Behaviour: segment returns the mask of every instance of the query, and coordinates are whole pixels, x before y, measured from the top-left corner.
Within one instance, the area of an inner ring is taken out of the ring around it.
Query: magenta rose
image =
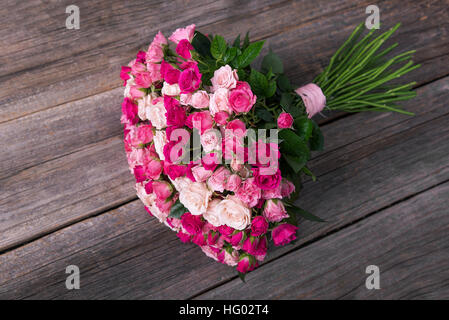
[[[254,258],[254,257],[251,256],[246,254],[242,254],[239,259],[239,261],[237,267],[237,271],[241,273],[246,273],[250,271],[254,270],[257,265],[257,263]]]
[[[142,73],[138,73],[135,79],[136,84],[144,88],[147,88],[151,86],[152,82],[151,76],[149,72],[140,72]]]
[[[129,123],[134,124],[138,122],[137,113],[138,115],[138,106],[129,98],[124,98],[124,100],[122,104],[122,112],[125,118]]]
[[[161,75],[166,82],[171,85],[177,83],[178,83],[179,78],[181,73],[180,70],[176,69],[172,65],[168,63],[163,60],[161,63],[161,67],[160,69]]]
[[[275,174],[271,175],[264,175],[260,174],[260,169],[254,168],[253,167],[254,180],[256,185],[260,188],[264,190],[270,190],[278,188],[282,179],[280,170],[278,169]]]
[[[192,241],[194,243],[199,246],[203,246],[207,245],[207,242],[204,234],[200,232],[193,236]]]
[[[202,76],[198,69],[197,65],[193,65],[187,69],[183,70],[179,77],[179,86],[182,94],[183,93],[190,93],[196,91],[199,87],[201,83],[201,78]]]
[[[182,227],[183,227],[185,231],[192,235],[195,235],[201,232],[204,223],[201,218],[201,216],[193,215],[191,213],[187,212],[182,215],[181,220]]]
[[[233,246],[238,246],[242,240],[243,238],[243,231],[241,231],[235,234],[230,236],[229,243]]]
[[[289,217],[282,202],[280,200],[276,199],[271,199],[266,201],[265,206],[263,212],[263,216],[270,222],[279,222],[284,219]]]
[[[202,134],[213,127],[213,121],[209,111],[203,111],[201,112],[196,112],[189,115],[186,125],[190,127],[191,128],[195,128],[200,131],[200,134]]]
[[[251,224],[251,235],[255,237],[257,237],[266,233],[268,229],[268,223],[266,219],[262,216],[258,216],[254,218]]]
[[[252,92],[250,86],[247,82],[238,81],[235,89],[230,91],[229,100],[230,105],[233,110],[237,113],[246,113],[250,111],[252,107],[255,103],[257,98]]]
[[[178,238],[184,243],[187,243],[191,241],[191,236],[188,234],[184,233],[181,231],[180,230],[177,234]]]
[[[229,115],[228,113],[224,111],[220,111],[220,112],[215,113],[214,118],[215,122],[220,125],[226,125],[227,121],[229,117]]]
[[[173,180],[179,177],[185,176],[187,172],[187,167],[183,165],[177,165],[169,164],[168,162],[164,162],[164,173],[169,176],[169,178]]]
[[[149,178],[154,179],[159,179],[161,172],[162,174],[163,165],[162,161],[161,161],[158,159],[151,159],[145,166],[145,173]]]
[[[296,232],[298,228],[296,226],[286,223],[284,223],[274,228],[272,232],[272,238],[275,246],[280,246],[285,245],[296,239]]]
[[[194,49],[190,42],[186,39],[182,39],[177,45],[176,47],[176,51],[178,55],[186,59],[190,59],[191,58],[191,54],[190,51]]]
[[[282,112],[279,116],[277,120],[278,129],[279,128],[283,129],[286,128],[291,128],[293,123],[293,118],[290,113]]]
[[[281,193],[282,197],[289,197],[291,193],[293,193],[295,190],[295,186],[292,182],[288,181],[290,180],[282,179],[281,184]]]

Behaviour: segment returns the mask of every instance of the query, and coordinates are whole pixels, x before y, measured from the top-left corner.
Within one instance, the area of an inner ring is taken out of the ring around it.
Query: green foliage
[[[270,51],[263,59],[261,68],[263,72],[267,73],[270,69],[273,73],[278,74],[282,74],[284,71],[282,60],[274,53]]]
[[[259,54],[263,46],[264,42],[265,41],[259,41],[250,44],[243,50],[242,54],[237,57],[234,63],[235,67],[238,68],[244,68],[248,66]]]
[[[197,31],[196,30],[192,41],[192,45],[197,53],[202,56],[208,57],[210,54],[211,43],[210,39],[203,34]]]
[[[182,215],[188,211],[184,206],[178,199],[172,206],[170,212],[169,217],[180,219]]]
[[[213,39],[213,40],[210,47],[210,52],[213,57],[218,60],[222,58],[227,51],[227,45],[225,40],[222,36],[216,35]]]
[[[318,222],[326,222],[326,221],[298,207],[294,205],[289,205],[285,207],[287,211],[290,215],[295,215],[303,218],[307,220]]]

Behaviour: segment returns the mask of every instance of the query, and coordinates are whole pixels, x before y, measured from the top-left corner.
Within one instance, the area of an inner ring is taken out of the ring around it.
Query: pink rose
[[[190,59],[191,58],[191,54],[190,51],[194,49],[190,42],[186,39],[182,39],[177,45],[176,50],[177,54],[182,57],[186,59]]]
[[[138,73],[145,72],[146,70],[146,65],[142,62],[135,60],[133,64],[131,66],[131,72],[133,75],[137,75]]]
[[[279,222],[284,219],[289,217],[282,202],[279,200],[275,199],[271,199],[266,201],[264,210],[263,211],[263,216],[270,222]]]
[[[142,73],[138,73],[135,79],[136,84],[144,88],[147,88],[151,86],[152,82],[151,76],[149,72],[140,72]]]
[[[181,73],[181,71],[175,68],[170,64],[162,60],[160,71],[161,75],[166,82],[171,85],[178,83],[179,78]]]
[[[183,105],[191,105],[192,101],[192,94],[190,93],[184,93],[180,94],[180,103]]]
[[[292,182],[288,181],[290,180],[282,179],[281,184],[281,193],[282,197],[289,197],[291,193],[293,193],[295,190],[295,186]]]
[[[202,76],[198,69],[197,65],[193,65],[193,66],[187,69],[183,70],[179,77],[179,87],[181,91],[181,93],[188,93],[196,91],[199,87],[201,83],[201,78]]]
[[[135,124],[139,121],[137,116],[138,112],[138,106],[129,98],[124,98],[124,100],[122,104],[122,113],[127,121],[131,124]]]
[[[147,176],[152,179],[159,179],[163,169],[163,162],[157,159],[153,159],[146,165],[145,166],[145,171]]]
[[[268,223],[266,219],[262,216],[258,216],[254,218],[251,224],[251,235],[255,237],[257,237],[266,233],[268,229]]]
[[[120,77],[124,82],[124,86],[126,86],[127,80],[130,79],[130,75],[129,74],[131,71],[131,67],[126,66],[122,66],[121,68]]]
[[[173,189],[171,185],[167,182],[163,181],[153,181],[152,183],[152,187],[153,191],[156,195],[159,200],[164,200],[164,201],[169,197],[170,197],[173,191]]]
[[[243,248],[242,249],[248,253],[254,256],[259,260],[263,260],[266,254],[267,250],[267,239],[264,235],[264,237],[257,238],[252,236],[246,239],[243,244]]]
[[[228,113],[224,111],[220,111],[220,112],[215,113],[214,117],[214,121],[218,124],[223,126],[226,125],[227,121],[229,117],[229,115]]]
[[[191,237],[190,235],[185,233],[180,230],[177,234],[178,238],[184,243],[189,243],[191,241]]]
[[[279,128],[283,129],[286,128],[291,128],[293,123],[293,118],[290,113],[282,112],[279,116],[277,120],[278,129]]]
[[[259,169],[257,168],[253,168],[254,180],[256,185],[260,188],[264,190],[269,190],[278,188],[282,179],[280,170],[278,169],[275,174],[271,175],[261,175]]]
[[[200,232],[193,236],[192,241],[195,244],[201,247],[207,245],[207,243],[205,235],[202,233]]]
[[[241,177],[236,174],[232,174],[229,178],[227,182],[226,189],[230,191],[235,192],[237,191],[241,184]]]
[[[133,171],[135,178],[136,182],[138,183],[142,182],[146,180],[145,170],[143,166],[135,166],[133,170]]]
[[[217,257],[218,261],[222,263],[230,266],[234,266],[238,264],[238,262],[239,256],[237,251],[233,250],[232,253],[230,253],[226,250],[222,249],[220,253],[219,253]]]
[[[207,153],[201,160],[201,162],[204,168],[208,170],[215,170],[218,164],[221,163],[221,160],[218,154],[219,153]]]
[[[169,38],[169,40],[177,44],[178,43],[182,40],[185,39],[191,42],[193,38],[195,29],[195,23],[184,28],[177,28]]]
[[[168,162],[164,162],[164,168],[163,170],[165,174],[169,176],[169,178],[173,180],[179,177],[181,177],[185,176],[187,171],[187,167],[182,165],[177,165],[169,164]]]
[[[163,56],[163,50],[162,46],[163,44],[167,45],[167,41],[166,39],[160,31],[156,35],[152,42],[149,46],[148,50],[146,53],[146,58],[147,62],[156,63],[160,62],[162,60]]]
[[[281,183],[277,188],[268,190],[263,190],[262,193],[262,199],[272,199],[276,198],[278,199],[282,199],[283,197],[281,193]]]
[[[215,150],[219,150],[221,146],[221,135],[219,131],[215,129],[210,129],[206,131],[200,136],[201,145],[202,145],[205,152],[208,153]]]
[[[181,216],[181,220],[182,226],[189,234],[194,235],[200,233],[204,224],[204,223],[201,218],[201,216],[195,216],[188,212],[186,212]]]
[[[226,167],[222,166],[215,171],[209,179],[208,178],[207,184],[210,189],[214,191],[223,192],[226,186],[228,179],[230,176],[230,172]]]
[[[255,178],[249,178],[242,183],[238,189],[236,195],[239,199],[245,203],[250,207],[252,207],[256,206],[258,202],[261,197],[261,189],[255,184],[254,179]]]
[[[237,271],[241,273],[246,273],[250,271],[254,270],[257,265],[257,263],[254,258],[254,257],[251,256],[246,254],[242,254],[239,259],[239,261],[237,267]]]
[[[239,245],[243,238],[244,231],[240,231],[230,237],[229,242],[231,245],[235,247]]]
[[[226,129],[231,131],[233,135],[240,138],[244,137],[244,136],[246,132],[246,127],[244,122],[238,119],[236,119],[229,122],[228,123],[226,127]]]
[[[285,245],[296,239],[296,232],[298,228],[295,226],[290,224],[284,223],[274,228],[272,232],[272,238],[275,246],[278,246]]]
[[[252,92],[250,86],[247,82],[238,81],[235,89],[231,90],[229,97],[229,102],[232,109],[237,113],[246,113],[250,111],[252,107],[255,103],[257,98]]]
[[[211,95],[210,100],[210,104],[209,108],[212,115],[214,115],[219,112],[223,111],[229,114],[232,113],[232,110],[229,103],[229,93],[228,89],[223,88],[219,88]]]
[[[200,166],[196,166],[191,169],[194,177],[197,182],[203,182],[205,181],[212,175],[213,171],[205,169],[203,166],[199,165]]]
[[[203,111],[201,112],[197,112],[193,113],[188,117],[187,121],[187,125],[189,126],[188,122],[191,122],[191,128],[195,128],[202,134],[213,127],[213,121],[209,111]]]
[[[238,78],[236,70],[232,70],[232,68],[228,65],[224,66],[223,66],[214,72],[214,75],[211,81],[213,87],[213,91],[215,91],[220,88],[231,89],[235,88],[238,80]]]
[[[141,89],[141,87],[134,85],[136,86],[131,86],[129,91],[129,95],[130,95],[132,99],[139,99],[145,96],[145,93],[139,89]]]
[[[198,91],[197,91],[192,95],[190,104],[195,108],[199,109],[203,109],[208,107],[209,105],[209,96],[207,92],[202,90]]]
[[[153,138],[153,134],[152,127],[151,125],[141,125],[143,126],[136,127],[132,127],[128,134],[127,135],[124,140],[128,145],[130,145],[135,148],[144,148],[146,144],[150,143],[151,142]]]

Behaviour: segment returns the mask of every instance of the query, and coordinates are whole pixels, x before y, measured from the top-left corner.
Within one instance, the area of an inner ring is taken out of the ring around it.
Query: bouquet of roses
[[[240,275],[252,270],[265,258],[269,240],[276,246],[285,245],[296,239],[298,217],[318,221],[322,220],[294,204],[300,190],[302,175],[315,177],[307,165],[311,151],[323,149],[323,137],[317,124],[310,118],[324,109],[356,112],[368,110],[379,111],[393,111],[409,114],[398,106],[396,102],[414,97],[413,84],[390,84],[390,81],[418,67],[411,60],[412,51],[386,58],[397,44],[381,50],[381,46],[399,25],[375,37],[374,29],[362,37],[363,27],[361,23],[331,59],[327,68],[312,82],[294,90],[285,74],[282,62],[276,54],[270,51],[262,60],[260,70],[250,67],[251,62],[260,54],[264,41],[250,42],[247,34],[241,42],[240,35],[229,45],[221,35],[205,35],[195,30],[194,25],[178,29],[167,39],[159,32],[146,51],[139,51],[136,58],[122,68],[120,75],[125,87],[121,121],[124,125],[124,143],[130,169],[135,177],[137,194],[148,212],[177,233],[182,242],[192,242],[200,247],[206,255],[220,262],[236,267]]]

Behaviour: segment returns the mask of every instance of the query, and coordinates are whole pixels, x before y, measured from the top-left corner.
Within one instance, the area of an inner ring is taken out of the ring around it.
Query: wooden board
[[[133,178],[129,173],[120,137],[116,137],[86,146],[81,150],[25,170],[13,176],[0,180],[0,210],[1,214],[0,235],[0,251],[5,250],[89,216],[100,213],[110,208],[135,198],[132,182]],[[319,176],[355,159],[366,156],[367,152],[372,152],[370,146],[373,142],[418,125],[448,112],[441,103],[449,98],[449,84],[446,78],[418,90],[418,98],[407,103],[407,108],[416,113],[415,117],[389,113],[371,114],[359,114],[329,124],[323,127],[326,144],[325,152],[316,154],[311,166],[315,173]],[[70,113],[63,118],[63,126],[56,121],[54,128],[67,128],[73,120]],[[65,139],[82,149],[82,144],[74,135],[63,135]],[[42,142],[53,143],[44,133]],[[79,130],[87,132],[91,126],[80,126]],[[103,131],[107,131],[107,125],[98,122],[97,126],[104,126]],[[83,107],[72,105],[67,111]],[[21,150],[22,158],[27,156],[26,150]],[[36,145],[32,150],[43,151]],[[361,126],[365,129],[353,131]],[[12,157],[10,164],[16,165]]]
[[[243,296],[247,299],[449,299],[449,213],[447,203],[449,196],[449,183],[445,183],[380,212],[356,224],[352,225],[306,247],[293,252],[261,267],[247,276],[245,286],[237,279],[196,297],[200,299],[239,299]],[[366,286],[367,273],[365,268],[370,265],[376,265],[380,271],[380,290],[368,290]]]
[[[81,25],[79,30],[66,30],[65,25],[65,7],[73,2],[65,1],[44,5],[30,2],[19,6],[13,1],[1,9],[0,16],[4,18],[0,24],[0,35],[2,51],[0,58],[0,123],[24,115],[83,98],[120,86],[119,66],[128,63],[139,48],[144,50],[158,29],[168,33],[177,27],[196,22],[200,31],[211,33],[219,32],[231,41],[236,35],[250,29],[255,39],[270,38],[266,45],[277,50],[290,68],[288,73],[299,85],[312,80],[328,62],[331,55],[357,24],[366,19],[365,8],[372,2],[364,1],[355,4],[351,1],[336,1],[331,3],[325,0],[308,1],[246,1],[237,3],[229,1],[183,2],[111,1],[105,2],[77,1],[80,8]],[[449,60],[447,47],[448,17],[445,0],[429,0],[424,2],[384,2],[380,5],[382,12],[382,23],[389,27],[398,21],[403,21],[403,27],[393,40],[400,40],[402,49],[418,49],[416,61],[425,63],[427,69],[420,69],[418,80],[425,82],[449,74],[447,67]],[[28,21],[21,25],[15,21]]]
[[[87,219],[8,252],[0,256],[0,298],[187,298],[234,278],[235,274],[232,269],[211,260],[193,245],[182,245],[173,232],[148,217],[138,200],[98,216]],[[362,156],[351,161],[342,162],[342,166],[321,175],[318,182],[307,185],[300,200],[301,205],[329,221],[324,224],[301,222],[297,245],[271,251],[268,261],[344,227],[400,201],[449,179],[449,146],[445,142],[449,137],[449,129],[445,125],[449,120],[449,115],[444,113],[431,120],[404,129],[399,122],[397,134],[375,134],[377,140],[369,145],[370,152],[366,153],[367,146],[360,148]],[[75,264],[81,268],[82,290],[69,292],[65,288],[65,266]],[[446,92],[448,78],[424,87],[439,87]],[[379,123],[375,121],[364,125],[376,127]],[[355,120],[366,115],[361,114],[349,118]],[[331,162],[338,162],[342,158],[337,155]],[[436,127],[439,132],[438,136],[433,134]],[[328,125],[338,125],[338,120]]]

